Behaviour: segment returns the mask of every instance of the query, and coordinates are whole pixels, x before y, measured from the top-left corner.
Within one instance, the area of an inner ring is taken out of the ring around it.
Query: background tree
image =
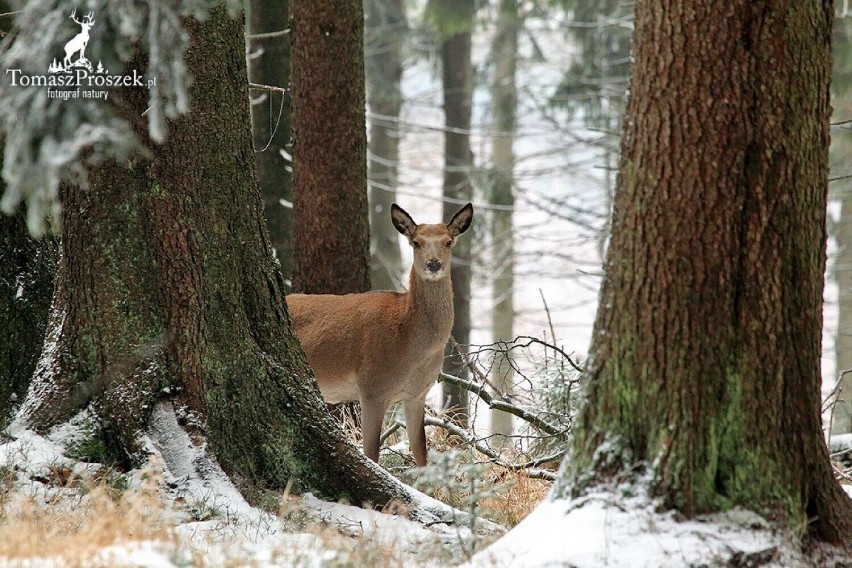
[[[440,54],[445,122],[444,138],[443,221],[447,224],[460,205],[472,200],[473,190],[470,175],[473,163],[470,141],[472,97],[472,72],[471,54],[473,19],[475,8],[474,0],[431,0],[427,6],[429,17],[440,43]],[[447,373],[465,378],[468,374],[464,354],[470,339],[471,322],[470,315],[471,283],[471,242],[475,239],[469,238],[458,242],[454,249],[452,282],[454,298],[454,325],[444,369]],[[444,383],[443,388],[444,405],[457,422],[466,424],[468,411],[468,393],[458,387]]]
[[[832,3],[701,1],[685,6],[677,2],[636,2],[634,60],[605,275],[586,374],[589,400],[579,418],[572,461],[567,464],[555,495],[577,494],[596,480],[634,471],[637,463],[650,470],[652,493],[688,516],[739,506],[761,512],[785,527],[806,531],[820,540],[846,542],[852,528],[851,502],[834,480],[821,430],[819,373],[825,233]]]
[[[606,222],[601,224],[598,235],[599,255],[603,257],[610,230],[609,217],[614,189],[614,177],[611,173],[617,168],[618,144],[628,79],[630,75],[630,54],[633,12],[633,2],[622,0],[558,0],[559,4],[570,10],[577,25],[570,27],[570,35],[579,47],[581,56],[575,58],[551,99],[552,103],[559,108],[565,109],[572,115],[579,115],[587,128],[605,135],[595,144],[603,150],[604,192],[606,203]]]
[[[293,270],[293,233],[291,176],[292,172],[292,161],[289,143],[290,139],[291,107],[289,93],[256,89],[251,89],[251,120],[258,181],[264,204],[264,214],[271,241],[281,265],[285,279],[291,279]],[[247,4],[247,54],[249,81],[257,84],[288,88],[290,81],[290,37],[286,33],[288,25],[288,0],[250,0]]]
[[[390,206],[396,199],[397,175],[399,156],[399,121],[402,104],[402,95],[400,85],[403,68],[403,46],[408,30],[403,0],[365,0],[365,55],[367,92],[367,101],[370,111],[369,157],[368,161],[371,244],[371,281],[374,288],[380,290],[398,289],[402,281],[403,269],[398,234],[389,221]]]
[[[490,233],[493,259],[492,273],[492,341],[511,341],[514,336],[514,233],[513,225],[514,139],[517,93],[516,77],[518,57],[518,37],[522,23],[517,0],[499,0],[495,34],[492,44],[491,56],[493,60],[494,72],[491,88],[491,101],[493,120],[491,147],[492,173],[489,186],[491,203],[496,206],[491,213]],[[510,394],[513,385],[514,373],[506,352],[497,353],[493,371],[492,382],[501,393]],[[502,411],[492,411],[492,431],[507,436],[512,434],[512,416]]]
[[[852,184],[847,176],[850,170],[848,158],[852,149],[852,134],[850,123],[836,125],[832,131],[831,162],[832,173],[837,172],[838,179],[832,187],[832,197],[840,201],[840,215],[832,226],[831,235],[837,244],[836,255],[832,265],[834,278],[838,288],[838,321],[835,336],[835,367],[838,374],[852,368]],[[852,18],[847,16],[835,19],[834,36],[834,59],[832,85],[834,120],[841,123],[852,118],[852,107],[848,96],[852,88],[852,61],[849,56],[852,33]],[[840,380],[838,399],[832,413],[831,432],[835,434],[852,432],[852,373],[847,373]]]
[[[292,0],[290,6],[294,33],[292,49],[294,234],[295,238],[293,289],[297,292],[342,294],[369,291],[369,231],[367,192],[364,55],[364,18],[361,0],[326,0],[320,1]]]
[[[43,432],[87,409],[114,458],[132,463],[145,457],[140,434],[155,426],[147,423],[154,405],[175,405],[181,425],[206,442],[231,479],[280,489],[293,481],[334,499],[385,504],[392,500],[413,501],[411,493],[352,446],[327,413],[289,323],[284,300],[283,279],[274,258],[262,218],[262,206],[254,172],[246,84],[243,24],[219,7],[203,22],[184,18],[189,40],[184,60],[190,69],[205,70],[195,75],[189,94],[188,113],[171,121],[163,145],[152,142],[143,112],[150,105],[144,89],[124,89],[111,92],[112,110],[130,125],[147,151],[126,159],[108,159],[88,169],[88,190],[72,183],[61,185],[62,251],[46,346],[18,422]],[[130,66],[144,70],[149,50],[140,48]]]

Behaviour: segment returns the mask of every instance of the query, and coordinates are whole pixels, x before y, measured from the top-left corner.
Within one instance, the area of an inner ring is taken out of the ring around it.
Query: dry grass
[[[61,559],[63,566],[81,566],[90,564],[92,554],[107,546],[126,542],[153,541],[174,544],[175,537],[165,518],[163,505],[159,498],[156,483],[153,479],[144,483],[142,487],[131,491],[121,492],[104,479],[66,480],[62,495],[45,491],[44,495],[18,496],[8,499],[0,526],[0,557],[8,559],[45,558]]]
[[[507,492],[493,497],[487,498],[482,501],[482,507],[488,512],[488,516],[493,520],[509,527],[513,527],[530,514],[537,505],[546,498],[552,486],[551,482],[544,480],[530,478],[522,472],[510,472],[505,474],[504,481],[511,481]]]

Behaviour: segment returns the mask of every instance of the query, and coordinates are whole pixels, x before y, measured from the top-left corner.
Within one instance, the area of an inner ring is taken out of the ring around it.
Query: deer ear
[[[392,222],[397,231],[403,235],[410,238],[413,234],[416,227],[416,224],[407,212],[395,203],[391,204],[391,216]]]
[[[466,231],[471,225],[473,213],[473,208],[471,203],[468,203],[457,212],[455,214],[447,226],[451,236],[455,238]]]

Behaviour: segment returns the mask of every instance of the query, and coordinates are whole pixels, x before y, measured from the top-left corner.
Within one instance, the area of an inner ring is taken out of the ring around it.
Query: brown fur
[[[423,423],[425,398],[436,379],[442,364],[444,347],[449,337],[453,322],[453,298],[450,278],[451,250],[458,236],[469,227],[473,208],[468,204],[456,214],[450,224],[415,225],[408,214],[396,205],[392,206],[392,218],[395,226],[415,247],[408,292],[373,292],[343,295],[289,295],[287,303],[294,327],[326,401],[332,403],[359,401],[362,409],[362,430],[365,454],[377,462],[382,420],[387,409],[396,402],[403,402],[411,447],[418,467],[426,464],[426,441]],[[440,262],[441,269],[436,272],[430,271],[426,263]]]

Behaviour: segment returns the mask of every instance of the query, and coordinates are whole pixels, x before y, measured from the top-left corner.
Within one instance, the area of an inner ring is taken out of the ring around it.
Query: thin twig
[[[439,375],[439,381],[445,382],[459,387],[475,394],[492,409],[499,410],[512,414],[528,422],[540,430],[546,433],[557,436],[564,435],[564,431],[542,419],[534,414],[520,407],[501,399],[496,399],[485,389],[483,385],[441,372]]]
[[[511,471],[519,471],[523,470],[528,477],[533,478],[555,481],[556,477],[555,473],[547,470],[524,467],[528,464],[513,464],[504,462],[499,453],[478,441],[466,430],[453,423],[430,416],[425,416],[425,425],[440,427],[461,438],[467,443],[473,447],[480,453],[488,457],[496,465]],[[401,427],[406,426],[400,421],[395,422]],[[561,455],[552,458],[558,460]]]
[[[830,178],[829,179],[828,181],[831,182],[847,179],[852,178],[852,174],[845,174],[847,175],[838,176]]]
[[[282,30],[272,32],[258,33],[245,35],[247,39],[264,39],[269,38],[282,37],[290,34],[290,28]]]
[[[401,425],[399,422],[394,422],[380,437],[380,446],[383,445],[386,440],[393,434],[400,429]]]
[[[529,347],[533,343],[542,345],[544,347],[549,347],[564,357],[575,370],[582,373],[583,369],[577,364],[573,360],[564,350],[559,347],[532,336],[519,336],[514,339],[519,348]],[[521,344],[517,343],[519,340],[523,340],[528,343]]]
[[[845,375],[852,372],[852,368],[841,371],[838,376],[836,384],[825,400],[823,407],[823,413],[830,403],[831,408],[826,439],[826,443],[828,442],[830,437],[833,426],[834,416],[836,405],[843,390],[842,385],[842,381]]]
[[[249,82],[248,85],[251,88],[269,91],[271,92],[288,93],[290,92],[290,89],[260,84]]]
[[[550,311],[546,301],[545,297],[541,288],[539,288],[539,292],[543,303],[551,334],[554,343],[557,341],[553,324]]]

